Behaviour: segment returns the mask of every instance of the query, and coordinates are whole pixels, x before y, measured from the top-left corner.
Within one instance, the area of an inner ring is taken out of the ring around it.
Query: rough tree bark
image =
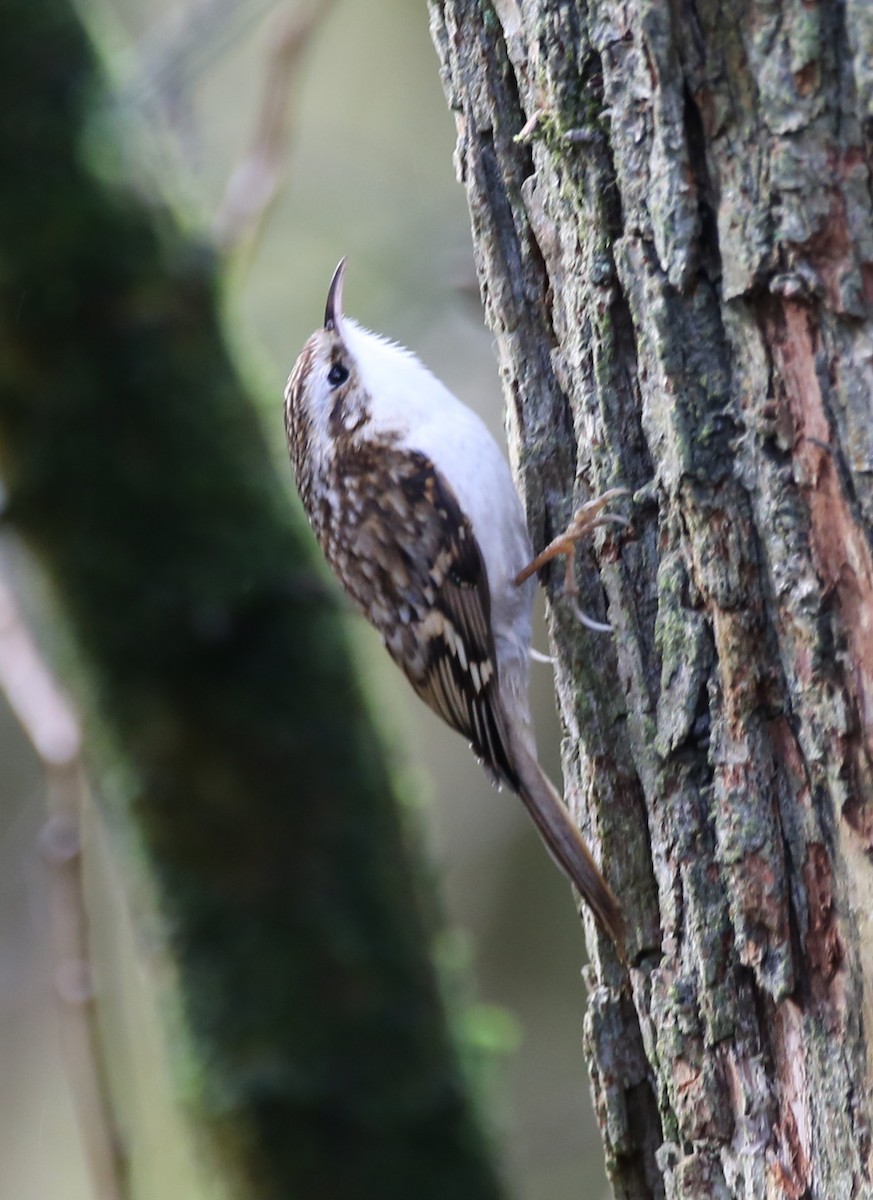
[[[29,541],[55,585],[88,672],[74,690],[89,701],[91,746],[108,772],[106,795],[141,844],[162,907],[185,1033],[185,1078],[193,1107],[235,1195],[261,1200],[457,1197],[486,1200],[500,1194],[452,1052],[428,955],[426,924],[406,855],[394,793],[352,668],[344,620],[314,561],[310,540],[273,468],[254,409],[225,346],[220,325],[220,271],[211,251],[184,235],[168,211],[105,181],[106,162],[118,152],[91,122],[101,72],[68,0],[0,0],[0,450],[7,526]]]
[[[589,925],[596,972],[584,1029],[609,1170],[619,1196],[845,1198],[871,1194],[871,752],[873,748],[873,570],[869,543],[873,508],[873,229],[870,176],[873,117],[873,8],[860,2],[785,0],[735,5],[634,0],[431,0],[432,27],[458,132],[457,165],[469,198],[481,287],[498,348],[515,463],[537,544],[563,526],[578,500],[617,484],[632,488],[635,540],[599,542],[600,588],[589,580],[589,607],[603,603],[616,632],[611,641],[577,628],[559,598],[551,606],[568,793],[630,919],[631,970],[625,973]]]

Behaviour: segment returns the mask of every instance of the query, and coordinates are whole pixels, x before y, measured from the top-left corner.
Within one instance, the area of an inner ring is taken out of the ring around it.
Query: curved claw
[[[592,618],[585,613],[574,599],[570,599],[570,606],[574,616],[581,624],[592,631],[599,632],[609,633],[613,631],[612,625],[608,623],[598,621]]]
[[[554,657],[543,653],[531,646],[529,649],[529,655],[532,661],[543,664],[550,665],[554,665]]]
[[[631,522],[619,514],[603,510],[615,499],[629,494],[628,488],[619,487],[611,489],[578,508],[566,529],[517,574],[513,582],[517,586],[521,585],[550,560],[560,555],[566,555],[566,567],[563,594],[570,602],[574,616],[582,625],[596,632],[612,632],[611,625],[595,620],[582,611],[575,599],[577,591],[574,576],[574,567],[576,544],[583,537],[597,528],[611,524],[630,529]]]

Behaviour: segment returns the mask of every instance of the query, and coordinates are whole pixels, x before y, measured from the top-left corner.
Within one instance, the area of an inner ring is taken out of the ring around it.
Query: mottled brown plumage
[[[516,580],[532,556],[522,511],[506,466],[485,427],[408,353],[361,329],[341,315],[342,263],[329,291],[324,327],[306,343],[287,384],[285,418],[289,449],[300,495],[325,557],[352,598],[380,633],[388,650],[423,700],[466,739],[494,778],[520,794],[553,856],[576,884],[606,930],[620,943],[623,925],[618,906],[562,802],[537,762],[527,696],[532,583]]]

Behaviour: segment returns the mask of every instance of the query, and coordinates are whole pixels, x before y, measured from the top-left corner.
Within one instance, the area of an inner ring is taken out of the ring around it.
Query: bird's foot
[[[627,488],[613,488],[583,505],[576,511],[566,529],[550,542],[548,546],[518,573],[513,581],[516,586],[520,586],[547,563],[559,555],[564,555],[566,559],[563,595],[570,601],[575,617],[585,626],[595,631],[611,632],[611,625],[593,619],[583,612],[576,601],[578,590],[575,578],[575,555],[578,542],[596,529],[610,524],[629,527],[631,522],[619,514],[606,511],[614,499],[630,494]]]

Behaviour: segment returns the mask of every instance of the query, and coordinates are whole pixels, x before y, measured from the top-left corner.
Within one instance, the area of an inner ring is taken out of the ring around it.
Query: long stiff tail
[[[583,838],[574,823],[563,801],[533,755],[518,737],[513,737],[513,758],[519,777],[519,794],[551,855],[580,893],[601,926],[612,939],[623,958],[625,926],[618,902],[595,862]]]

